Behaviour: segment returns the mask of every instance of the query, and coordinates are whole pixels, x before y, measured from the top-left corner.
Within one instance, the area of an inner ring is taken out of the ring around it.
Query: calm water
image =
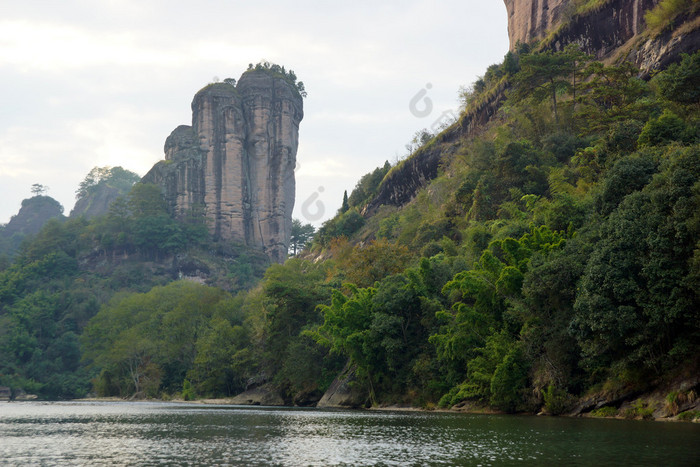
[[[492,465],[515,464],[540,465],[700,465],[700,425],[692,424],[488,415],[343,411],[156,403],[69,402],[65,403],[14,402],[0,404],[0,465],[144,465],[167,464],[214,465]]]

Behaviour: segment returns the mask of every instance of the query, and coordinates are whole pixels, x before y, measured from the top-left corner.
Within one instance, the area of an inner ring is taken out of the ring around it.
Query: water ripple
[[[292,466],[361,465],[540,465],[544,463],[578,465],[662,464],[667,465],[692,465],[698,463],[696,446],[700,440],[700,425],[506,416],[488,416],[457,414],[342,411],[157,403],[118,403],[98,402],[44,403],[31,402],[0,405],[0,465],[288,465]]]

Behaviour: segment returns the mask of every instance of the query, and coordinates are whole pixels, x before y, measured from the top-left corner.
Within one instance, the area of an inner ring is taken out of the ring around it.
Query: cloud
[[[418,129],[427,128],[445,110],[456,108],[458,86],[471,83],[490,64],[501,60],[507,49],[506,12],[501,2],[465,1],[389,1],[321,2],[313,0],[244,2],[205,0],[198,2],[152,0],[148,2],[133,0],[43,2],[28,0],[8,3],[0,20],[0,181],[4,198],[0,206],[0,223],[8,221],[35,182],[51,186],[49,193],[71,210],[77,185],[93,166],[119,165],[142,174],[163,157],[163,142],[174,127],[191,122],[190,102],[196,91],[216,78],[238,77],[250,63],[265,58],[295,70],[309,92],[300,129],[299,162],[303,165],[297,176],[297,206],[316,191],[322,182],[326,189],[321,194],[331,216],[340,205],[343,189],[350,191],[361,175],[405,153],[404,146]],[[408,111],[409,100],[429,82],[434,111],[426,118],[417,118]]]

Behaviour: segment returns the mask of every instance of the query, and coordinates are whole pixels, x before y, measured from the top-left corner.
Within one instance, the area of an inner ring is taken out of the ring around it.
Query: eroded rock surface
[[[345,369],[339,374],[319,401],[316,407],[323,408],[360,408],[367,407],[369,396],[362,386],[357,382],[356,367],[348,364]]]
[[[294,204],[295,188],[294,171],[296,164],[299,124],[303,117],[303,103],[298,91],[285,79],[263,71],[252,70],[245,72],[236,85],[225,83],[212,84],[199,91],[192,102],[192,126],[182,125],[174,130],[165,142],[165,160],[159,163],[145,176],[143,181],[162,184],[170,210],[180,219],[189,215],[204,215],[209,229],[215,239],[236,241],[265,251],[272,261],[281,262],[286,258],[291,232],[291,217]]]
[[[614,62],[628,60],[639,66],[641,75],[646,77],[676,61],[682,53],[692,53],[696,51],[700,42],[700,22],[697,17],[697,8],[691,7],[678,14],[664,31],[647,31],[645,14],[658,4],[660,0],[608,0],[588,9],[577,11],[575,0],[504,0],[507,12],[510,49],[514,50],[518,42],[529,43],[535,40],[546,39],[545,47],[560,51],[569,43],[578,44],[582,50],[599,60]]]

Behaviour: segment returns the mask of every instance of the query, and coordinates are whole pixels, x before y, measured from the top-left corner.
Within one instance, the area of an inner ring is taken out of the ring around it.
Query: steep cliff
[[[84,216],[87,218],[93,218],[107,213],[112,202],[125,193],[115,187],[105,184],[88,195],[77,200],[74,207],[71,211],[69,217],[74,218],[80,216]]]
[[[508,29],[510,49],[514,50],[518,42],[527,43],[545,36],[548,31],[559,26],[565,18],[571,16],[573,4],[570,0],[504,0],[508,17]]]
[[[658,5],[661,0],[604,0],[594,1],[572,0],[504,0],[508,16],[508,28],[511,50],[515,50],[518,43],[532,43],[541,39],[540,47],[561,50],[569,43],[576,43],[587,53],[599,60],[610,62],[628,60],[640,67],[640,73],[644,78],[676,61],[682,53],[691,53],[697,50],[700,43],[700,23],[698,2],[689,2],[670,21],[664,28],[654,30],[647,27],[644,14]],[[478,105],[468,110],[460,119],[458,124],[437,135],[434,142],[420,149],[390,172],[379,187],[377,195],[363,211],[364,216],[371,215],[382,205],[402,206],[411,200],[419,190],[437,175],[440,163],[451,155],[453,143],[462,137],[475,137],[496,114],[504,100],[509,83],[506,79]]]
[[[118,197],[128,194],[132,188],[140,179],[139,175],[120,166],[108,167],[94,167],[86,176],[79,186],[75,205],[70,214],[71,218],[82,216],[88,219],[108,213],[110,206]]]
[[[571,43],[576,43],[586,52],[601,60],[610,61],[629,60],[639,66],[642,75],[646,76],[678,60],[681,53],[690,53],[697,50],[700,39],[700,26],[697,2],[678,2],[677,12],[668,15],[668,23],[658,30],[646,24],[645,14],[660,4],[661,0],[600,0],[596,2],[576,0],[504,0],[507,11],[510,49],[514,50],[518,42],[531,43],[536,40],[543,40],[542,47],[558,50]]]
[[[298,89],[283,75],[263,69],[251,69],[242,75],[237,84],[218,83],[207,86],[196,94],[192,103],[192,126],[180,126],[173,131],[165,142],[165,161],[160,162],[144,177],[143,181],[162,184],[170,210],[178,217],[189,215],[204,215],[211,233],[217,240],[233,240],[264,251],[273,261],[282,262],[286,258],[291,232],[291,216],[294,204],[295,187],[294,170],[296,163],[299,124],[303,117],[303,101]]]
[[[452,156],[460,145],[460,140],[465,137],[470,138],[478,135],[484,130],[491,119],[495,116],[504,100],[507,84],[503,84],[494,94],[489,96],[473,108],[466,111],[457,122],[434,137],[432,141],[420,148],[414,153],[391,170],[386,176],[378,188],[376,196],[369,202],[362,212],[365,217],[374,214],[381,205],[401,206],[411,201],[418,191],[438,175],[440,164]]]

